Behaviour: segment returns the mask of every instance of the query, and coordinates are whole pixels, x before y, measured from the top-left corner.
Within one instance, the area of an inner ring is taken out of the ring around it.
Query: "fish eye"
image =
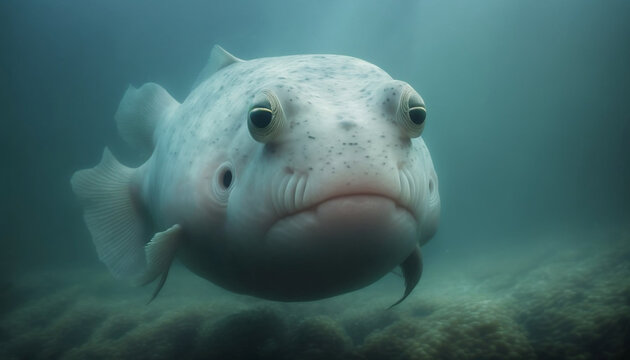
[[[426,107],[420,95],[409,86],[408,86],[402,91],[398,112],[398,116],[400,124],[404,132],[411,138],[419,137],[423,131],[426,118]]]
[[[424,105],[417,102],[412,98],[409,98],[409,114],[410,120],[414,123],[418,125],[422,125],[426,118],[426,109]]]
[[[272,122],[273,114],[270,103],[266,98],[263,102],[255,104],[249,112],[249,121],[257,128],[262,129],[268,126]]]
[[[257,95],[254,99],[253,104],[248,113],[248,128],[252,137],[257,141],[263,143],[270,142],[279,133],[284,121],[284,117],[281,105],[278,99],[272,91],[266,90]]]

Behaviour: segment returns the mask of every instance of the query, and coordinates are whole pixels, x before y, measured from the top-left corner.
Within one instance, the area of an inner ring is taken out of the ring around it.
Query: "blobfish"
[[[155,82],[128,88],[115,115],[119,135],[143,156],[144,163],[135,169],[121,164],[106,147],[98,166],[76,172],[71,179],[72,188],[82,204],[85,219],[99,258],[115,277],[143,285],[160,278],[154,297],[163,284],[175,258],[196,274],[232,292],[278,301],[307,301],[325,298],[366,287],[400,266],[406,288],[400,302],[409,295],[419,281],[422,271],[421,248],[437,231],[440,213],[438,180],[428,148],[421,136],[426,124],[427,108],[423,99],[408,83],[394,79],[376,65],[352,57],[336,55],[298,55],[264,58],[244,61],[215,45],[208,62],[186,99],[180,103]]]

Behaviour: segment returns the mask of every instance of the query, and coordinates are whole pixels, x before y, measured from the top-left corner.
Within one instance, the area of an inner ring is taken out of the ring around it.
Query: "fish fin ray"
[[[91,235],[99,258],[116,278],[130,278],[142,272],[146,266],[144,251],[147,231],[145,224],[143,211],[139,207],[132,188],[132,182],[136,169],[129,168],[119,163],[106,147],[101,162],[94,168],[77,171],[72,177],[71,181],[72,189],[84,206],[84,218]]]
[[[116,121],[119,134],[127,143],[149,155],[153,150],[154,146],[154,134],[161,121],[169,116],[179,105],[179,104],[168,92],[159,85],[154,83],[146,83],[137,89],[130,85],[124,95],[114,116]]]
[[[164,231],[155,234],[151,240],[146,245],[144,249],[147,266],[143,274],[136,279],[135,283],[139,285],[144,285],[149,283],[162,274],[167,273],[173,260],[180,243],[181,226],[177,224]]]

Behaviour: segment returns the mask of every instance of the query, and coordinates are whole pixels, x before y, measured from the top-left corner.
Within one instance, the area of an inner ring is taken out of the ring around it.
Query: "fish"
[[[163,286],[175,258],[194,273],[231,292],[277,301],[309,301],[331,297],[368,286],[399,267],[405,282],[405,292],[395,305],[406,299],[418,283],[422,273],[421,247],[435,235],[441,214],[437,175],[428,149],[421,136],[426,124],[427,110],[424,100],[410,84],[393,78],[377,66],[357,58],[340,55],[295,55],[242,60],[216,44],[189,95],[180,103],[154,82],[127,89],[114,116],[120,137],[136,150],[144,163],[134,168],[121,164],[106,146],[99,165],[75,172],[70,183],[83,209],[83,216],[99,257],[114,277],[141,286],[160,279],[152,300]]]

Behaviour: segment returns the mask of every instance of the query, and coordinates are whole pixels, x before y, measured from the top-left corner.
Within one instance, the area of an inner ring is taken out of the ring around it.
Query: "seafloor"
[[[630,230],[619,230],[571,236],[553,234],[529,243],[526,238],[519,245],[487,247],[449,261],[446,255],[431,263],[425,262],[425,275],[411,297],[392,310],[386,309],[402,293],[402,282],[393,275],[366,289],[328,300],[305,303],[275,303],[227,293],[196,277],[181,267],[174,268],[163,291],[153,303],[146,305],[152,288],[132,288],[113,280],[102,268],[41,271],[3,282],[0,288],[0,358],[9,359],[413,359],[630,359]]]

